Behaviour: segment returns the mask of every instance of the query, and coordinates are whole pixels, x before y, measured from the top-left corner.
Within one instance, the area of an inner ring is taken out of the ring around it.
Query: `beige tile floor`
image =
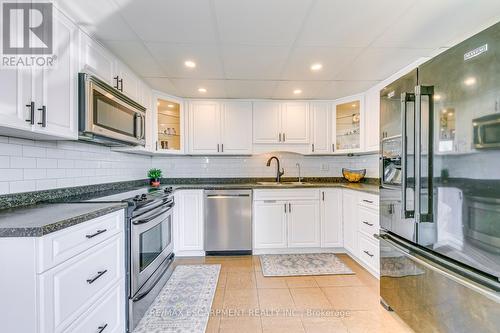
[[[222,264],[217,288],[212,307],[212,311],[206,332],[211,333],[217,332],[224,333],[251,333],[255,332],[276,333],[285,332],[318,333],[323,332],[346,333],[394,333],[414,332],[394,314],[386,311],[379,303],[379,286],[377,280],[347,255],[338,255],[356,274],[294,277],[263,277],[258,256],[180,258],[176,260],[176,264],[196,264],[209,263]]]

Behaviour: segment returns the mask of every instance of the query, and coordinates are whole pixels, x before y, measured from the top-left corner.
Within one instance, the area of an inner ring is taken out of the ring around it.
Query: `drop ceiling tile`
[[[177,43],[211,43],[215,42],[216,38],[213,19],[211,13],[210,4],[210,0],[184,0],[180,1],[148,0],[133,1],[127,0],[114,0],[120,5],[120,12],[127,22],[143,41],[157,41]]]
[[[343,70],[352,63],[355,58],[362,52],[363,48],[347,48],[325,47],[297,47],[292,51],[282,76],[281,79],[286,80],[332,80],[336,79],[337,74]],[[314,63],[321,63],[324,67],[319,71],[311,71],[310,66]]]
[[[246,1],[224,0],[214,0],[214,4],[220,39],[222,43],[227,43],[261,45],[290,45],[294,41],[309,8],[312,0],[258,0]]]
[[[355,59],[353,63],[342,71],[337,77],[341,80],[381,80],[388,77],[404,67],[412,63],[421,57],[427,56],[434,51],[430,49],[419,49],[397,48],[367,48],[360,56]]]
[[[144,77],[143,79],[150,85],[152,89],[153,89],[173,95],[178,96],[180,96],[179,92],[177,89],[168,78],[160,77]]]
[[[420,0],[413,7],[402,15],[391,25],[389,29],[374,42],[373,46],[386,47],[403,47],[428,48],[449,47],[493,24],[500,20],[500,0],[442,0],[438,1],[432,0]]]
[[[165,43],[147,42],[146,45],[149,50],[158,63],[163,67],[168,77],[175,78],[220,79],[224,77],[219,54],[216,46],[196,44],[173,44]],[[196,68],[188,68],[183,65],[186,60],[190,60],[196,62]]]
[[[226,98],[225,87],[224,89],[225,84],[224,80],[211,80],[189,79],[171,79],[171,81],[176,88],[180,95],[180,97],[201,98]],[[197,89],[202,88],[208,89],[206,93],[200,93]]]
[[[288,58],[289,51],[289,47],[273,46],[262,46],[224,45],[221,48],[225,77],[231,79],[254,79],[263,80],[267,79],[274,80],[279,79],[282,71]]]
[[[264,98],[273,98],[273,93],[278,82],[269,80],[265,81],[257,80],[225,80],[225,88],[226,94],[228,98],[246,98],[250,99],[253,98],[257,99]]]
[[[370,88],[376,85],[380,81],[332,81],[325,84],[325,85],[318,94],[317,99],[336,99],[364,92]]]
[[[152,56],[142,42],[130,41],[105,41],[104,43],[106,47],[110,49],[114,54],[119,55],[123,62],[127,64],[134,71],[141,76],[164,76],[165,72]]]
[[[74,20],[77,24],[82,26],[88,33],[100,40],[138,40],[137,36],[118,13],[118,8],[112,0],[86,0],[84,1],[58,1],[57,5]]]
[[[344,1],[318,0],[312,10],[297,41],[297,45],[353,47],[366,47],[387,28],[387,26],[416,0],[380,0],[376,1],[356,0]]]
[[[328,83],[327,81],[280,81],[277,85],[272,98],[279,99],[313,99],[317,98],[318,94],[323,90]],[[294,94],[293,91],[297,89],[303,90],[301,94]]]

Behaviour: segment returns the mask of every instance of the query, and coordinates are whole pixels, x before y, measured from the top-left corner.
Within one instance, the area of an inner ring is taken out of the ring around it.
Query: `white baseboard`
[[[346,253],[346,250],[343,248],[281,248],[277,249],[253,249],[253,255],[272,254],[288,254],[311,253]]]

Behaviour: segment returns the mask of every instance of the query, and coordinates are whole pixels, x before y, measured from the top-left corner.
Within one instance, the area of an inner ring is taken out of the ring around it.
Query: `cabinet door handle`
[[[41,122],[39,122],[36,124],[43,126],[41,127],[46,127],[47,113],[46,107],[44,104],[41,109],[40,107],[38,110],[39,111],[41,111],[41,118],[42,118]]]
[[[220,146],[221,145],[217,144],[217,151],[219,154],[220,150]]]
[[[118,91],[119,89],[122,93],[123,91],[123,78],[121,78],[117,81],[119,82],[119,86]]]
[[[312,144],[312,152],[316,151],[315,150],[315,146],[316,145]]]
[[[94,234],[90,234],[86,235],[86,239],[87,238],[89,239],[99,235],[100,234],[101,234],[107,231],[107,229],[100,229],[102,230],[97,230]]]
[[[372,257],[375,256],[368,251],[364,250],[363,252],[369,256]]]
[[[291,203],[289,203],[288,206],[289,207],[288,210],[290,214],[291,212]]]
[[[287,206],[285,202],[284,207],[284,211],[286,215],[287,212]]]
[[[283,141],[282,140],[282,133],[279,133],[279,142]]]
[[[224,146],[225,145],[221,144],[221,152],[224,152]]]
[[[98,329],[97,333],[101,333],[105,330],[108,325],[107,322],[106,324],[99,326]]]
[[[372,226],[375,224],[371,223],[370,223],[366,221],[362,221],[363,223],[371,227]]]
[[[323,190],[322,195],[322,201],[325,201],[325,193]]]
[[[113,87],[118,90],[119,90],[119,76],[112,77],[114,78],[112,79],[116,80],[116,85]]]
[[[335,152],[335,144],[332,144],[332,152]]]
[[[283,133],[283,142],[287,141],[286,140],[285,137],[285,133]]]
[[[108,271],[106,270],[102,271],[98,271],[96,275],[92,278],[86,280],[88,284],[92,284],[94,282],[102,276]]]
[[[25,121],[31,123],[29,124],[34,125],[34,120],[35,104],[32,100],[29,105],[28,103],[26,106],[26,107],[30,108],[30,118],[25,120]]]

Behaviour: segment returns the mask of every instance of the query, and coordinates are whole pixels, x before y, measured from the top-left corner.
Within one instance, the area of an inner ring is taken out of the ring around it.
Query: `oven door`
[[[131,221],[131,296],[135,295],[140,288],[144,285],[153,274],[173,251],[172,230],[173,219],[172,214],[174,202],[170,202],[142,215],[135,217]]]

